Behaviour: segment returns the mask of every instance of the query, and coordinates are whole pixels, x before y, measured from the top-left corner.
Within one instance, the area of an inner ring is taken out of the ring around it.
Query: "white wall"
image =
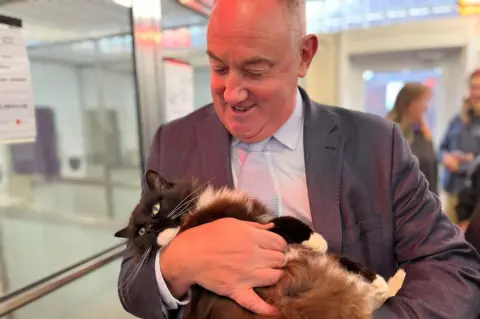
[[[136,115],[135,92],[133,74],[125,72],[119,72],[108,70],[97,70],[91,67],[85,67],[79,68],[72,65],[32,60],[31,65],[34,99],[36,105],[44,105],[52,108],[55,112],[55,123],[57,128],[59,152],[60,156],[63,160],[73,156],[84,157],[86,152],[85,147],[85,133],[83,129],[82,113],[83,109],[113,109],[117,111],[121,133],[121,148],[123,153],[138,149],[138,132]]]
[[[80,92],[84,108],[96,110],[102,109],[109,110],[116,110],[120,132],[121,150],[123,154],[133,150],[139,150],[138,130],[137,119],[137,110],[135,96],[134,78],[132,73],[107,70],[100,70],[89,67],[78,69]]]
[[[66,158],[70,156],[78,156],[83,157],[84,153],[83,136],[81,121],[80,87],[78,81],[78,75],[76,69],[65,64],[56,64],[30,60],[34,99],[36,105],[49,107],[53,109],[55,113],[55,122],[58,135],[58,147],[61,158]]]
[[[194,106],[196,109],[201,107],[212,102],[212,98],[210,88],[210,68],[207,66],[196,66],[194,69]]]

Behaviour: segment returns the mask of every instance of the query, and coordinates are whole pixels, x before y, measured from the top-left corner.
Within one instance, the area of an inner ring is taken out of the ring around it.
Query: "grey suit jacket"
[[[375,318],[475,318],[480,311],[480,259],[476,252],[464,239],[461,233],[441,210],[439,200],[429,192],[427,181],[419,171],[416,158],[412,154],[397,125],[373,115],[318,104],[310,100],[305,92],[301,90],[305,108],[304,141],[308,193],[315,230],[327,239],[331,252],[344,255],[367,265],[386,278],[392,276],[400,266],[408,273],[403,287],[397,297],[389,300],[376,314]],[[155,136],[147,166],[171,179],[192,175],[202,181],[212,180],[215,186],[233,186],[230,158],[230,136],[217,117],[212,106],[208,105],[193,113],[159,128]],[[154,253],[128,292],[120,289],[120,298],[127,311],[142,318],[163,318],[162,308],[154,273]],[[123,261],[119,281],[124,282],[134,266],[128,255]]]

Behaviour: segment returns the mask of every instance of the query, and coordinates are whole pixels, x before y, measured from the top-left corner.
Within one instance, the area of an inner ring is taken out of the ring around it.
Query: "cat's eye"
[[[158,203],[154,205],[152,209],[152,214],[155,215],[159,212],[160,208],[160,203]]]
[[[138,232],[139,237],[140,236],[144,235],[146,231],[145,228],[142,227]]]

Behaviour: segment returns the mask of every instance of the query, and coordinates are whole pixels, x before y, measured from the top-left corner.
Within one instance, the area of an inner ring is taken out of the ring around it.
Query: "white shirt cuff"
[[[155,273],[158,287],[160,296],[163,302],[168,310],[172,310],[177,309],[181,306],[187,305],[190,301],[190,289],[187,295],[184,300],[180,301],[173,296],[169,290],[161,272],[160,265],[160,254],[161,250],[159,250],[156,255],[155,260]]]

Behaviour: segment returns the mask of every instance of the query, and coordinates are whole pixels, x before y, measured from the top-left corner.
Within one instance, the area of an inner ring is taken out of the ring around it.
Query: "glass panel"
[[[34,143],[0,144],[0,229],[2,250],[0,254],[0,295],[22,286],[89,256],[118,242],[113,236],[115,230],[125,223],[138,199],[141,172],[135,84],[132,54],[132,40],[130,26],[130,10],[111,1],[44,1],[26,0],[0,5],[0,14],[18,18],[24,22],[24,36],[27,43],[36,109],[37,139]],[[116,287],[113,281],[105,285],[105,289]],[[36,314],[24,317],[38,318],[39,312],[32,311]],[[63,316],[45,315],[45,319]],[[115,270],[110,267],[112,278]]]
[[[12,319],[42,319],[65,318],[73,319],[102,318],[129,319],[135,317],[127,313],[123,308],[119,300],[116,285],[120,265],[120,261],[116,261],[97,270],[51,293],[12,313]]]

